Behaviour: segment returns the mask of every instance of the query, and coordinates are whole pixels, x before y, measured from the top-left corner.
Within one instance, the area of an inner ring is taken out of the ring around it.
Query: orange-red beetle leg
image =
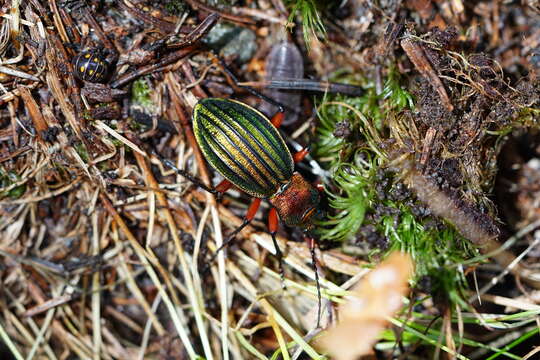
[[[224,193],[230,189],[233,185],[231,182],[226,179],[223,179],[215,188],[215,190],[220,193]]]
[[[208,264],[211,264],[215,259],[218,253],[232,242],[238,233],[252,221],[256,214],[259,208],[262,199],[258,198],[254,198],[252,202],[249,207],[242,224],[237,228],[225,239],[220,247],[216,251],[212,257]]]
[[[278,112],[272,117],[271,122],[276,128],[279,128],[281,125],[284,119],[285,114],[283,113],[285,112]]]
[[[293,155],[293,159],[295,163],[301,162],[309,153],[309,149],[307,148],[303,148],[303,149],[297,152]]]
[[[278,223],[279,221],[276,209],[274,208],[272,208],[269,213],[268,218],[268,228],[270,233],[276,233],[278,229]]]
[[[260,206],[262,199],[260,198],[254,198],[248,209],[247,213],[245,217],[244,222],[253,220]]]

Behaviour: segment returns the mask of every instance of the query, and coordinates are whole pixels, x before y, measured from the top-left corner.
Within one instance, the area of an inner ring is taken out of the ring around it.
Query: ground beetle
[[[308,183],[301,175],[294,171],[294,163],[293,158],[276,128],[263,114],[253,108],[238,101],[215,98],[207,98],[199,101],[193,110],[193,127],[195,136],[200,147],[207,160],[228,181],[253,197],[268,199],[283,221],[288,225],[309,229],[312,225],[313,216],[318,214],[319,192]]]
[[[175,167],[173,163],[164,159],[165,164],[206,190],[216,194],[221,194],[234,186],[254,197],[242,224],[230,234],[216,253],[224,247],[246,226],[252,221],[260,205],[262,199],[267,199],[272,205],[268,219],[268,226],[275,248],[280,267],[281,277],[283,277],[282,255],[276,240],[276,233],[278,229],[278,217],[289,226],[297,226],[307,231],[313,227],[313,221],[322,216],[319,206],[320,198],[319,191],[303,178],[299,173],[294,171],[294,163],[299,162],[308,154],[305,148],[292,156],[278,130],[284,117],[283,111],[278,112],[270,121],[264,114],[249,106],[235,100],[216,98],[204,98],[195,105],[193,112],[193,130],[198,144],[207,160],[225,179],[213,189],[207,187],[188,173]],[[315,243],[312,237],[306,236],[311,252],[313,269],[315,273],[319,304],[318,328],[320,321],[321,297],[315,254]]]

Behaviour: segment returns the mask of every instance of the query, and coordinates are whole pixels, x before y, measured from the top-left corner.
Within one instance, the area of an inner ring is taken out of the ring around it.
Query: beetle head
[[[272,205],[276,208],[281,220],[290,226],[297,226],[306,229],[312,228],[314,220],[322,217],[322,213],[319,208],[320,198],[319,191],[303,178],[299,173],[295,172],[287,183],[282,186],[279,192],[272,196],[269,200]]]

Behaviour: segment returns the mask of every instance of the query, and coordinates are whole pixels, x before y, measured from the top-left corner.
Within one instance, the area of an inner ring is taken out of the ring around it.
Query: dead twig
[[[421,45],[411,37],[408,37],[401,41],[401,46],[418,71],[428,80],[439,95],[442,103],[448,111],[452,111],[454,108],[442,82],[427,59]]]

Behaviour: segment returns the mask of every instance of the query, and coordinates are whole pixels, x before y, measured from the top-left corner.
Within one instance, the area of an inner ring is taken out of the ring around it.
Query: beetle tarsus
[[[211,265],[215,260],[219,253],[221,251],[225,248],[235,239],[237,234],[245,227],[250,223],[252,219],[245,218],[242,224],[231,233],[216,250],[212,256],[203,270],[203,274],[205,274],[209,269]]]
[[[279,272],[281,283],[282,289],[285,290],[287,289],[285,281],[284,267],[283,264],[283,254],[277,242],[276,236],[276,232],[272,232],[271,235],[273,243],[275,250],[275,255],[278,261],[279,268]]]
[[[312,261],[312,267],[314,271],[316,283],[318,302],[317,319],[317,323],[316,328],[320,328],[321,318],[322,300],[320,282],[317,264],[315,249],[315,241],[313,238],[309,237],[307,240],[311,255]]]
[[[228,246],[235,238],[238,233],[245,227],[250,224],[258,210],[261,203],[261,198],[255,198],[250,205],[247,212],[242,224],[234,230],[216,250],[209,262],[207,266],[209,267],[213,262],[221,250]],[[219,194],[223,194],[220,191]]]

